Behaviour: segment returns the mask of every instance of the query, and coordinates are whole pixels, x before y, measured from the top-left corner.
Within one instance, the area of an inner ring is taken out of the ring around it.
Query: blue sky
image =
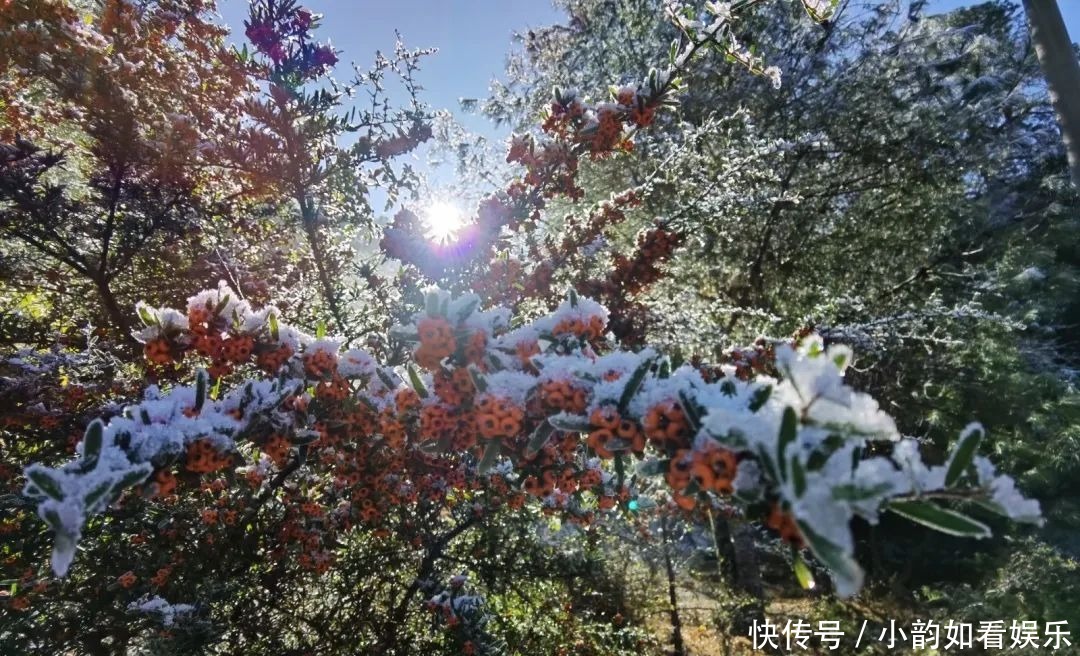
[[[460,112],[459,98],[485,98],[490,80],[503,74],[506,55],[512,45],[512,34],[562,21],[563,14],[555,9],[549,0],[300,0],[304,6],[326,17],[318,33],[320,40],[328,39],[342,52],[339,77],[347,77],[349,62],[356,62],[363,70],[373,60],[376,50],[393,51],[395,30],[400,31],[405,43],[412,48],[436,47],[438,52],[424,61],[418,79],[424,88],[422,99],[436,109],[449,109],[469,129],[494,139],[508,137],[507,129],[497,130],[480,117]],[[219,0],[219,8],[238,41],[243,41],[243,21],[247,14],[247,0]],[[1072,40],[1080,40],[1080,0],[1059,0]],[[933,13],[978,3],[970,0],[930,0],[929,11]],[[420,170],[434,173],[421,163]],[[434,175],[436,180],[444,177],[441,172]]]
[[[490,79],[501,75],[513,32],[559,22],[562,16],[548,0],[307,0],[302,4],[327,17],[319,33],[343,52],[343,63],[354,61],[363,66],[370,62],[376,50],[391,51],[396,28],[410,47],[437,47],[440,51],[424,63],[419,77],[425,89],[425,98],[433,107],[450,109],[460,116],[457,99],[464,97],[480,98],[485,97]],[[242,40],[242,22],[246,14],[247,0],[220,0],[221,13]],[[1080,40],[1080,0],[1059,0],[1073,41]],[[943,11],[976,3],[969,0],[931,0],[930,9]],[[481,120],[465,118],[466,125],[474,129],[486,129]]]

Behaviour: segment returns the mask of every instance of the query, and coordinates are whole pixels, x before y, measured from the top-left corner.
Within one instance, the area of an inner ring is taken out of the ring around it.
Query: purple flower
[[[272,26],[266,23],[253,23],[247,27],[245,33],[249,40],[260,50],[265,52],[275,44],[278,40],[277,36]]]
[[[313,21],[313,15],[309,10],[302,8],[297,10],[295,17],[295,23],[297,31],[302,32],[307,31],[310,27]]]
[[[313,63],[317,66],[333,67],[338,62],[338,58],[333,49],[329,46],[321,46],[315,50],[313,57]]]

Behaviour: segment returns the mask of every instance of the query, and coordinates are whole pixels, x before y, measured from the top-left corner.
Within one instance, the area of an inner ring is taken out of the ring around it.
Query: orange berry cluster
[[[785,512],[778,504],[774,504],[766,520],[766,525],[779,533],[781,539],[797,548],[802,548],[804,545],[804,541],[794,518],[789,512]]]
[[[589,424],[595,428],[588,435],[587,444],[600,458],[611,459],[616,455],[610,448],[613,442],[617,440],[625,443],[632,452],[639,454],[644,453],[645,443],[645,435],[638,424],[631,419],[622,417],[614,406],[603,406],[594,410],[589,417]]]
[[[477,428],[481,437],[485,439],[493,439],[501,437],[514,437],[520,434],[524,425],[525,414],[523,409],[516,406],[508,400],[488,395],[483,398],[475,406]]]
[[[417,329],[419,335],[420,345],[414,354],[414,359],[422,366],[428,369],[437,369],[440,361],[454,353],[457,344],[453,330],[447,320],[442,317],[427,317],[418,322]]]
[[[233,464],[233,458],[221,452],[208,440],[200,439],[189,444],[186,453],[186,470],[196,473],[211,473],[225,468]]]

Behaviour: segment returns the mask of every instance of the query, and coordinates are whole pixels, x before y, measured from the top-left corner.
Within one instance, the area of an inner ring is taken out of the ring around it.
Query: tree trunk
[[[673,645],[672,656],[685,656],[686,652],[682,632],[681,618],[678,608],[674,566],[672,561],[668,523],[665,518],[663,525],[663,553],[668,586],[668,592],[670,607],[670,620],[672,628],[672,641]]]
[[[109,285],[109,280],[99,276],[94,278],[94,284],[104,308],[113,328],[119,331],[120,339],[125,342],[133,343],[134,339],[131,334],[131,324],[128,313],[122,310]]]
[[[1030,27],[1031,37],[1047,83],[1052,104],[1054,108],[1068,157],[1070,172],[1074,185],[1080,186],[1080,67],[1059,8],[1055,0],[1023,0]]]
[[[759,600],[764,598],[764,591],[760,573],[760,566],[757,556],[755,540],[748,524],[744,522],[738,522],[731,529],[731,540],[735,574],[734,578],[737,589]]]

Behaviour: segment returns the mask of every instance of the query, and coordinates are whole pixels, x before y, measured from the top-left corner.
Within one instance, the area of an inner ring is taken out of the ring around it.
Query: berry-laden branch
[[[419,490],[464,489],[472,481],[486,484],[492,506],[520,507],[528,497],[583,523],[619,506],[647,507],[650,489],[663,487],[679,506],[705,505],[763,520],[793,546],[806,547],[830,570],[840,595],[854,594],[863,581],[849,524],[856,515],[874,524],[886,510],[952,535],[987,537],[988,527],[942,502],[963,497],[1018,521],[1041,522],[1038,502],[1026,499],[976,451],[984,431],[975,423],[963,432],[947,461],[937,466],[922,462],[917,441],[900,436],[893,421],[869,395],[853,391],[842,380],[853,354],[844,346],[825,347],[815,335],[773,346],[777,379],[757,372],[762,366],[726,366],[706,374],[691,365],[676,366],[651,348],[632,353],[604,340],[609,315],[602,305],[572,292],[554,312],[512,329],[508,308],[481,309],[479,296],[429,291],[425,309],[396,331],[414,346],[411,363],[398,371],[382,366],[361,349],[341,351],[337,340],[310,336],[279,322],[276,308],[254,309],[224,285],[190,298],[186,312],[139,306],[146,355],[156,362],[199,356],[229,363],[243,373],[223,392],[201,371],[194,385],[147,389],[145,399],[107,423],[93,422],[78,448],[78,458],[59,468],[29,465],[24,493],[36,502],[39,515],[56,533],[52,567],[61,576],[68,570],[87,519],[104,511],[126,489],[143,484],[147,493],[174,479],[178,466],[202,476],[233,468],[262,451],[255,478],[294,466],[325,468],[334,478],[325,492],[335,511],[309,510],[343,530],[379,519],[381,504],[415,501]],[[333,566],[333,554],[324,554],[312,565],[320,572]],[[287,457],[293,448],[306,450],[305,465]],[[630,456],[642,461],[633,472],[626,468]]]

